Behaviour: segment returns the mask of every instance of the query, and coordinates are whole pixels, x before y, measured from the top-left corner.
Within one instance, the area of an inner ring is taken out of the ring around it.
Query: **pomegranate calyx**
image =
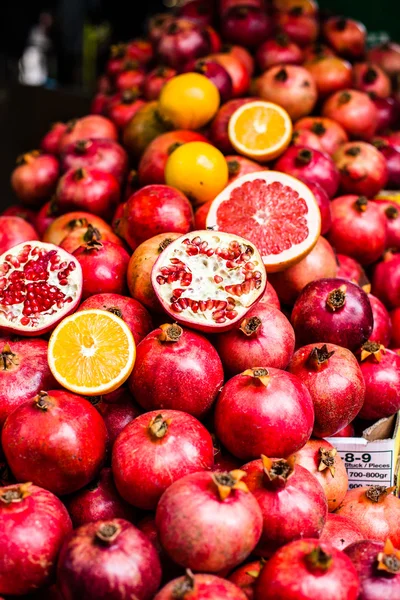
[[[66,132],[71,133],[73,130],[78,120],[78,119],[75,118],[68,121],[67,124]]]
[[[103,247],[103,245],[99,240],[95,239],[91,239],[83,245],[84,250],[85,252],[89,252],[93,250],[98,251]]]
[[[103,523],[97,530],[95,534],[97,540],[101,542],[106,544],[110,544],[115,541],[121,532],[121,525],[117,524],[111,522],[109,523]]]
[[[100,231],[91,224],[89,223],[86,231],[83,237],[83,242],[88,243],[95,241],[100,241],[102,236],[101,235]]]
[[[18,166],[31,163],[42,154],[40,150],[34,150],[32,151],[24,154],[17,157],[16,164]]]
[[[240,164],[237,160],[233,159],[227,161],[229,178],[230,177],[233,177],[237,175],[239,173],[240,169]]]
[[[70,221],[66,224],[66,229],[68,229],[71,231],[76,230],[74,229],[84,227],[90,225],[86,218],[85,217],[78,219],[74,219]]]
[[[172,324],[165,324],[160,326],[161,332],[158,338],[161,342],[178,342],[183,333],[183,329],[177,324],[176,323]]]
[[[311,131],[317,135],[320,136],[324,135],[326,133],[326,129],[322,122],[318,122],[318,121],[312,124]]]
[[[19,366],[19,359],[17,355],[13,353],[9,344],[10,343],[6,343],[3,348],[1,353],[2,371],[6,371],[10,369],[14,366]]]
[[[329,309],[333,312],[341,308],[345,305],[346,299],[346,294],[347,286],[343,284],[343,285],[338,288],[333,290],[328,294],[326,304]]]
[[[266,387],[268,385],[270,378],[268,369],[259,367],[260,368],[255,368],[249,369],[243,372],[242,375],[245,376],[251,377],[257,379],[260,383]]]
[[[313,154],[311,150],[304,148],[299,151],[296,157],[295,161],[300,165],[306,165],[310,163],[313,157]]]
[[[339,105],[345,104],[349,102],[351,100],[352,96],[350,92],[345,91],[341,93],[338,99],[338,101]]]
[[[385,347],[377,342],[372,341],[368,341],[363,344],[361,351],[361,361],[365,360],[372,355],[377,362],[380,362],[382,358],[382,352],[385,352]]]
[[[332,563],[332,556],[327,553],[319,546],[315,548],[309,553],[305,557],[306,563],[310,570],[316,570],[325,572],[329,569]]]
[[[220,500],[223,501],[227,499],[233,490],[241,490],[247,493],[249,491],[247,485],[240,480],[247,474],[244,471],[237,469],[229,472],[220,472],[212,474],[212,479],[217,487],[218,492]]]
[[[114,58],[122,58],[125,56],[126,52],[126,45],[122,43],[118,43],[120,44],[115,44],[111,46],[111,57]]]
[[[123,319],[123,314],[121,310],[119,308],[115,307],[109,307],[105,309],[107,310],[106,311],[111,313],[117,316],[122,319]]]
[[[123,67],[123,71],[127,71],[134,70],[138,69],[138,65],[139,66],[137,61],[130,59],[129,59],[125,61]]]
[[[346,155],[351,156],[358,156],[361,152],[361,148],[358,146],[352,146],[346,150],[345,153]]]
[[[170,238],[165,238],[160,244],[157,250],[158,254],[162,254],[160,253],[171,244],[173,240]]]
[[[367,210],[368,204],[368,199],[364,196],[359,196],[353,205],[356,211],[360,213],[364,212]]]
[[[135,101],[136,101],[138,97],[138,92],[135,90],[131,89],[129,90],[124,90],[121,95],[121,100],[122,104],[131,104]]]
[[[169,426],[172,420],[170,419],[164,419],[163,415],[159,414],[153,419],[151,421],[149,425],[148,430],[151,436],[156,439],[160,439],[164,438],[168,431]]]
[[[44,412],[46,412],[52,405],[52,403],[50,402],[48,393],[45,391],[40,391],[36,397],[35,400],[35,406]]]
[[[23,484],[18,484],[9,488],[4,488],[7,490],[0,494],[0,501],[7,505],[14,503],[18,503],[22,501],[30,495],[30,488],[32,484],[31,481]]]
[[[242,321],[239,329],[247,336],[249,337],[255,335],[259,330],[262,324],[262,322],[260,318],[256,316],[255,316],[248,319],[246,318]]]
[[[395,486],[391,487],[380,486],[376,485],[378,486],[373,486],[368,488],[365,493],[365,497],[369,500],[374,503],[379,503],[385,500],[386,497],[396,489]]]
[[[394,546],[390,539],[388,538],[385,543],[383,551],[379,552],[377,556],[378,566],[377,564],[377,569],[381,571],[385,571],[390,573],[395,574],[399,573],[400,569],[400,552]]]
[[[320,457],[320,462],[318,466],[318,471],[321,472],[328,469],[333,477],[335,476],[335,458],[337,454],[337,448],[328,449],[321,447],[319,450]]]
[[[338,31],[343,31],[346,29],[347,25],[347,19],[343,17],[341,17],[337,19],[335,25],[335,29]]]
[[[290,8],[289,14],[293,16],[300,16],[303,14],[303,10],[301,6],[294,6],[291,10]]]
[[[246,572],[246,575],[248,575],[254,579],[256,579],[260,576],[262,568],[266,563],[266,561],[264,558],[260,558],[259,563],[261,568],[257,571],[258,570],[251,570]]]
[[[173,22],[167,27],[166,32],[168,34],[174,34],[172,35],[179,33],[181,29],[178,23],[174,22]]]
[[[74,148],[75,151],[80,154],[85,154],[88,148],[92,145],[92,141],[90,140],[83,139],[76,141]]]
[[[86,173],[84,169],[83,168],[79,168],[75,170],[74,177],[76,181],[80,181],[86,177]]]
[[[329,352],[325,343],[321,348],[315,347],[311,351],[307,361],[308,366],[318,371],[323,367],[327,366],[329,359],[336,353],[333,351]]]
[[[186,595],[194,591],[195,583],[194,575],[190,569],[187,569],[183,580],[179,582],[173,587],[172,594],[172,598],[175,600],[183,600]]]
[[[264,455],[261,456],[266,483],[275,487],[284,487],[289,479],[294,473],[295,461],[295,456],[291,456],[287,459],[271,459]]]
[[[276,74],[274,78],[276,81],[285,82],[286,82],[288,78],[288,74],[286,69],[283,66],[283,68],[279,70]]]
[[[390,206],[386,208],[385,213],[388,219],[393,220],[397,219],[399,216],[399,210],[394,206]]]
[[[290,41],[288,35],[282,32],[279,32],[275,37],[275,41],[278,45],[282,47],[286,47],[289,45]]]

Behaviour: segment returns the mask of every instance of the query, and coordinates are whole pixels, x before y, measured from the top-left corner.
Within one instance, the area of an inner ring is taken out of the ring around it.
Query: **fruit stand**
[[[190,0],[150,19],[146,39],[132,39],[113,46],[88,111],[79,103],[61,106],[58,119],[18,158],[9,176],[14,201],[0,215],[0,599],[65,600],[313,600],[400,600],[400,254],[400,46],[393,41],[370,45],[365,26],[353,18],[327,14],[312,0]]]

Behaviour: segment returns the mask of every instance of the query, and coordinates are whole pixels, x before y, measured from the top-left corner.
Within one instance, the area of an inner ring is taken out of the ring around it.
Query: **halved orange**
[[[277,104],[260,100],[245,104],[237,109],[230,118],[228,129],[228,133],[231,144],[240,154],[261,162],[272,160],[282,154],[291,141],[292,131],[292,121],[287,111]]]
[[[133,336],[125,322],[113,313],[97,309],[91,309],[75,313],[64,319],[56,328],[51,335],[48,348],[48,360],[49,366],[56,380],[65,388],[76,393],[89,396],[105,394],[114,390],[124,383],[129,376],[133,368],[136,356],[136,348]]]

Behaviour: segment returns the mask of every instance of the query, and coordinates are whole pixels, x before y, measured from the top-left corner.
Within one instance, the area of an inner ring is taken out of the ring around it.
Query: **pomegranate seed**
[[[189,303],[187,298],[180,298],[178,301],[179,306],[183,309],[186,309],[188,307]]]
[[[224,278],[219,275],[215,275],[214,278],[215,283],[217,283],[217,284],[222,282]]]
[[[212,318],[216,321],[217,321],[225,316],[225,312],[224,310],[220,310],[213,313],[212,314]]]
[[[232,320],[236,318],[238,314],[237,311],[235,311],[231,310],[233,311],[228,311],[225,313],[226,317],[230,320]]]
[[[174,303],[172,305],[171,303],[171,308],[176,312],[182,312],[183,309],[178,305],[180,304]]]

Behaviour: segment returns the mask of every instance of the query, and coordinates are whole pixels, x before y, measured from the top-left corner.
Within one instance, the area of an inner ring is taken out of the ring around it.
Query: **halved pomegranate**
[[[267,275],[261,257],[256,247],[250,242],[236,235],[205,230],[192,232],[189,236],[182,236],[168,245],[160,255],[152,270],[152,284],[158,298],[165,311],[175,320],[196,329],[207,332],[228,330],[244,317],[250,309],[261,297],[265,291]]]
[[[12,332],[24,335],[36,336],[44,333],[54,328],[58,322],[73,311],[79,303],[82,292],[82,271],[78,261],[71,254],[52,244],[41,242],[30,242],[17,245],[0,256],[0,329],[4,332]]]

